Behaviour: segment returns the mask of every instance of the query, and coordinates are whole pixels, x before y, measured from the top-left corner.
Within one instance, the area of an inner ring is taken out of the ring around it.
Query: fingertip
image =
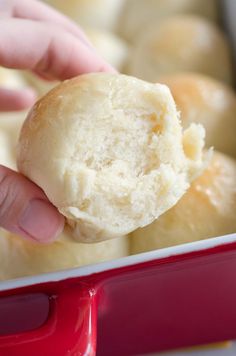
[[[19,173],[0,165],[0,226],[13,233],[21,236],[29,240],[42,243],[49,243],[55,241],[63,230],[64,226],[64,218],[55,206],[49,202],[43,191],[28,179]]]
[[[59,235],[60,235],[64,228],[64,218],[52,204],[45,200],[37,199],[32,199],[28,205],[19,218],[18,222],[19,228],[25,237],[36,241],[42,243],[50,243],[56,240]]]

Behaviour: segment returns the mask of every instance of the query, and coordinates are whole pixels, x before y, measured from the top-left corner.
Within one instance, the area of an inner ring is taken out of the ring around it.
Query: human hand
[[[0,0],[0,65],[10,68],[31,70],[44,78],[63,80],[83,73],[103,71],[114,71],[112,67],[101,58],[96,52],[81,30],[71,21],[51,8],[35,0]],[[53,241],[62,230],[64,226],[64,219],[57,210],[48,200],[42,190],[22,175],[0,165],[0,226],[4,228],[27,238],[43,242]],[[35,97],[31,90],[16,91],[0,89],[0,111],[17,110],[25,108],[33,104]]]

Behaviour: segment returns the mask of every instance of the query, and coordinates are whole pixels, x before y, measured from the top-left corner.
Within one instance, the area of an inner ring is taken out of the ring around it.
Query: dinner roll
[[[17,70],[5,68],[0,66],[0,87],[6,88],[9,89],[20,89],[26,87],[26,83],[21,72]]]
[[[53,243],[48,245],[44,245],[26,240],[0,229],[0,280],[5,280],[44,273],[57,271],[110,260],[120,258],[129,254],[129,242],[127,237],[124,237],[94,244],[82,244],[74,241],[66,241],[62,238]]]
[[[183,133],[173,99],[168,88],[160,84],[151,84],[128,76],[108,73],[95,73],[84,75],[64,82],[36,103],[24,124],[21,133],[18,150],[18,169],[42,188],[51,201],[68,220],[74,235],[79,241],[93,242],[124,235],[141,226],[147,225],[176,203],[189,186],[190,181],[198,175],[205,165],[202,153],[205,131],[201,125],[193,125]]]
[[[110,32],[93,28],[86,28],[85,31],[88,37],[95,48],[102,57],[115,68],[119,71],[122,71],[123,68],[128,56],[128,46],[124,41],[114,34]]]
[[[236,96],[234,91],[229,87],[209,77],[198,74],[190,73],[183,73],[162,78],[160,81],[169,86],[178,109],[181,113],[181,120],[184,128],[189,126],[193,122],[197,122],[202,124],[206,130],[206,144],[208,147],[213,146],[218,150],[222,152],[236,157],[236,141],[235,137],[236,129]]]
[[[144,228],[136,230],[132,235],[131,242],[131,249],[132,253],[137,253],[199,240],[228,234],[236,232],[236,221],[235,217],[236,205],[236,161],[221,153],[215,152],[209,166],[204,172],[191,186],[187,192],[175,206],[150,225]]]
[[[169,18],[159,24],[152,26],[142,33],[138,39],[130,56],[128,67],[129,74],[136,76],[142,79],[154,82],[158,81],[161,75],[166,75],[184,71],[190,71],[202,73],[228,83],[232,82],[231,54],[229,44],[223,33],[214,25],[205,19],[195,16],[186,15]]]
[[[165,18],[175,14],[198,14],[214,21],[216,21],[218,17],[217,1],[215,0],[141,0],[126,0],[123,8],[119,23],[119,31],[127,40],[135,40],[144,30],[145,32],[147,26],[158,23]]]
[[[60,0],[44,0],[49,4],[57,9],[75,21],[81,26],[86,26],[99,28],[109,30],[115,29],[117,23],[124,0]]]

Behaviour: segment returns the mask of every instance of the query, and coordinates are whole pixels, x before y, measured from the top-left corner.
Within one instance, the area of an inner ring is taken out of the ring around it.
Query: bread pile
[[[22,130],[18,147],[18,169],[42,188],[67,220],[66,230],[56,243],[44,246],[25,241],[6,232],[0,242],[0,279],[6,279],[95,263],[155,249],[236,232],[234,213],[236,205],[236,141],[234,135],[236,124],[236,97],[232,87],[233,77],[231,50],[227,36],[222,31],[217,0],[44,0],[49,4],[63,12],[81,26],[98,52],[120,72],[126,75],[96,74],[84,75],[61,84],[45,81],[28,73],[20,81],[17,71],[9,73],[9,85],[24,85],[25,81],[36,89],[40,97],[47,93],[31,110]],[[0,163],[15,169],[17,139],[25,113],[19,113],[20,120],[0,120]]]
[[[85,8],[83,1],[68,1],[66,6],[65,13],[73,12],[73,18],[85,26],[109,30],[118,35],[129,45],[129,50],[121,72],[132,75],[144,80],[166,84],[170,89],[180,114],[181,123],[185,129],[192,123],[200,123],[206,128],[206,147],[214,147],[215,151],[213,161],[220,156],[226,165],[229,156],[236,158],[236,141],[234,137],[236,122],[236,98],[234,90],[231,86],[233,82],[232,53],[228,39],[221,25],[220,11],[217,0],[128,0],[116,1],[112,9],[111,21],[109,25],[104,20],[103,25],[99,24],[101,17],[101,7],[106,12],[107,1],[100,0],[95,7],[94,2],[86,1],[86,9],[91,15],[90,19],[85,16],[79,19]],[[227,229],[222,221],[223,230],[217,228],[213,235],[202,232],[197,235],[199,239],[226,233],[235,229],[234,225],[230,223]],[[62,9],[61,0],[48,0],[53,6]],[[233,202],[235,198],[233,185],[230,195]],[[90,21],[96,12],[96,21]],[[156,240],[161,238],[159,231]],[[189,241],[194,238],[189,234]],[[143,239],[148,241],[148,235]],[[214,185],[214,178],[211,183]],[[89,9],[90,5],[94,9]]]

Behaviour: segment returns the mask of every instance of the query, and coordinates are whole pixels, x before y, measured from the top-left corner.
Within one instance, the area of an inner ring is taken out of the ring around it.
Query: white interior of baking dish
[[[42,283],[58,281],[78,277],[87,276],[92,274],[114,269],[122,267],[134,265],[146,262],[183,254],[188,253],[206,250],[211,248],[236,242],[236,233],[227,235],[221,236],[175,246],[129,256],[114,260],[66,270],[38,275],[0,282],[0,291],[9,290]],[[224,22],[226,26],[226,30],[229,34],[234,54],[234,58],[236,58],[236,24],[235,20],[236,8],[236,0],[222,0],[221,4],[224,11]]]
[[[0,283],[0,291],[9,290],[41,283],[61,281],[66,279],[92,275],[92,274],[127,266],[136,265],[145,262],[166,258],[172,256],[177,256],[182,254],[206,250],[211,248],[236,242],[236,233],[227,235],[208,239],[184,244],[152,251],[125,257],[111,261],[90,265],[67,270],[43,274],[29,277],[21,278],[14,280],[4,281]]]

